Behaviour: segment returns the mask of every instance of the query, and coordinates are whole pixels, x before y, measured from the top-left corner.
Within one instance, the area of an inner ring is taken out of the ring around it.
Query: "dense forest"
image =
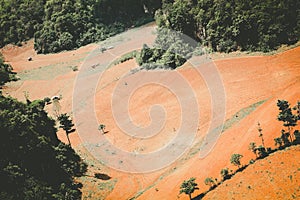
[[[18,44],[31,38],[35,38],[35,48],[39,54],[73,49],[89,43],[99,41],[133,26],[140,25],[154,18],[154,14],[158,26],[179,31],[197,40],[203,45],[210,47],[214,51],[228,52],[237,50],[262,51],[269,51],[275,49],[282,44],[292,44],[299,40],[300,30],[300,1],[290,0],[243,1],[235,0],[38,0],[34,1],[28,0],[0,0],[0,47],[10,43]]]
[[[0,0],[0,47],[10,43],[18,44],[31,38],[35,38],[35,48],[38,53],[42,53],[57,52],[63,50],[70,50],[96,41],[103,40],[110,36],[125,30],[126,28],[144,23],[153,19],[154,11],[161,6],[161,2],[157,0],[64,0]]]
[[[59,141],[56,134],[55,121],[48,117],[47,113],[44,111],[45,101],[41,100],[30,101],[28,98],[26,103],[19,102],[11,97],[4,97],[0,91],[0,159],[0,199],[10,200],[19,199],[29,200],[34,199],[81,199],[81,193],[79,189],[81,185],[75,182],[73,178],[83,175],[86,171],[86,165],[70,146],[64,144]],[[11,71],[10,65],[4,64],[2,58],[0,58],[0,86],[14,78],[14,74]]]
[[[215,51],[229,52],[237,50],[262,51],[269,51],[275,49],[282,44],[291,44],[297,42],[300,37],[300,1],[290,0],[267,0],[263,1],[259,0],[246,1],[234,0],[163,0],[162,8],[156,12],[156,21],[159,26],[179,31],[201,42],[203,45],[211,47]]]

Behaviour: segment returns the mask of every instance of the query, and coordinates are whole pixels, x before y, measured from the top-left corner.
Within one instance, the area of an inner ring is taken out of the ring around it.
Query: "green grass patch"
[[[111,66],[117,65],[124,62],[128,61],[128,60],[136,58],[136,57],[138,53],[139,52],[135,50],[130,52],[129,52],[121,56],[111,63],[108,68],[113,67]]]
[[[254,110],[265,102],[267,101],[265,100],[261,100],[263,101],[260,101],[251,105],[248,107],[242,109],[236,113],[229,119],[225,121],[222,131],[222,133],[224,132],[243,119],[254,111]]]

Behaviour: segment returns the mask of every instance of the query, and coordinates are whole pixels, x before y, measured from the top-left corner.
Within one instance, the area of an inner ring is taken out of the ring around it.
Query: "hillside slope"
[[[236,199],[283,199],[287,200],[300,198],[300,150],[300,146],[298,145],[286,149],[286,150],[275,152],[263,160],[259,160],[240,173],[238,173],[230,180],[226,181],[213,191],[208,193],[202,200],[207,200],[211,199],[215,200]]]
[[[245,155],[241,163],[248,163],[254,156],[248,149],[248,144],[253,141],[260,145],[257,130],[257,121],[261,123],[267,146],[274,146],[273,138],[279,136],[282,124],[276,120],[277,112],[276,103],[278,99],[286,99],[293,105],[299,100],[300,76],[300,47],[272,56],[264,56],[231,58],[213,61],[219,72],[223,82],[226,94],[226,108],[225,129],[214,148],[207,157],[199,159],[199,145],[207,132],[212,115],[210,91],[202,77],[188,64],[176,70],[188,82],[193,90],[200,108],[198,128],[193,146],[189,152],[166,168],[151,173],[139,174],[124,173],[104,166],[96,160],[84,149],[84,145],[77,132],[70,133],[70,139],[73,146],[89,159],[89,164],[93,166],[90,175],[94,172],[104,172],[113,178],[109,181],[85,178],[84,199],[142,199],[189,199],[184,195],[178,195],[180,185],[184,180],[195,176],[201,190],[195,192],[194,197],[209,189],[203,182],[206,177],[213,177],[220,178],[220,169],[227,167],[235,169],[230,163],[230,156],[234,153],[239,153]],[[95,96],[95,109],[98,122],[105,124],[109,133],[105,135],[114,145],[132,152],[136,151],[144,153],[150,152],[166,144],[172,138],[180,123],[181,108],[175,95],[167,88],[154,84],[145,85],[134,92],[130,99],[129,108],[130,117],[136,126],[145,127],[150,124],[149,109],[153,105],[158,104],[163,106],[167,114],[165,118],[159,116],[156,120],[166,122],[161,132],[149,140],[139,141],[134,141],[119,129],[112,114],[111,100],[114,89],[117,84],[124,86],[135,84],[133,76],[128,76],[126,85],[121,77],[137,65],[131,60],[106,70],[98,84]],[[21,77],[20,81],[6,85],[3,93],[24,100],[24,91],[28,92],[30,99],[43,98],[47,96],[62,95],[60,103],[63,112],[72,113],[72,98],[75,81],[86,56],[99,46],[94,44],[72,51],[46,55],[36,55],[33,49],[33,43],[29,41],[28,46],[17,48],[8,48],[1,50],[6,60],[11,64]],[[115,46],[113,50],[107,52],[102,56],[121,56],[117,54],[123,50],[127,35],[121,35],[122,37]],[[124,33],[141,38],[141,31],[146,27],[142,27],[135,31]],[[168,77],[174,87],[180,88],[180,84],[172,81],[172,71]],[[66,141],[65,133],[61,130],[58,135],[61,140]],[[52,105],[48,105],[47,109],[52,116]],[[280,185],[285,191],[291,184]],[[77,66],[79,71],[72,71],[72,66]],[[34,59],[30,62],[26,61],[28,56]],[[184,120],[192,122],[195,118],[189,118]],[[284,163],[293,163],[293,159]],[[90,67],[91,73],[96,72]],[[152,29],[147,29],[150,34]],[[184,96],[185,99],[191,96]],[[124,99],[120,98],[119,103]],[[97,62],[104,61],[98,59]],[[276,183],[273,188],[277,188]]]

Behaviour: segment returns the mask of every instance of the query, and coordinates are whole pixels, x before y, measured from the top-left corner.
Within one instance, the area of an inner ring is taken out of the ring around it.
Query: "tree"
[[[213,188],[217,185],[216,184],[215,180],[211,177],[207,177],[204,182],[206,184],[204,185],[209,185],[211,190]]]
[[[280,150],[282,148],[283,142],[282,138],[280,137],[274,139],[275,143],[275,146],[278,146]]]
[[[290,135],[288,131],[287,133],[286,131],[282,129],[281,132],[281,140],[282,140],[284,145],[287,146],[289,146],[291,143],[289,139]]]
[[[104,124],[100,124],[98,128],[98,130],[101,130],[103,134],[105,133],[104,130],[106,127]]]
[[[71,128],[75,125],[72,122],[72,121],[68,115],[67,113],[63,113],[65,114],[60,114],[62,115],[58,116],[58,119],[60,124],[60,128],[62,128],[66,133],[66,134],[68,141],[69,145],[71,145],[71,143],[69,137],[69,133],[71,133],[73,129]]]
[[[251,142],[248,147],[248,151],[249,150],[254,153],[257,158],[257,154],[256,151],[257,151],[256,147],[256,143],[255,142]]]
[[[300,101],[296,102],[298,103],[293,107],[293,110],[297,111],[296,112],[296,120],[300,120]]]
[[[259,137],[260,137],[262,142],[262,146],[265,147],[264,140],[263,136],[262,129],[259,122],[258,123],[258,127]]]
[[[300,142],[300,131],[299,130],[295,130],[294,132],[295,140],[294,142],[297,144],[299,144]]]
[[[243,156],[239,154],[233,154],[231,157],[230,161],[231,163],[232,164],[236,166],[238,166],[238,168],[240,168],[241,162],[240,161]]]
[[[223,181],[230,178],[229,172],[228,168],[223,168],[225,169],[222,169],[220,173],[222,177]]]
[[[192,199],[191,196],[191,195],[194,191],[200,189],[197,186],[199,185],[194,181],[197,180],[193,177],[188,180],[186,180],[181,184],[180,189],[180,194],[183,193],[184,193],[189,196],[190,200]]]
[[[288,127],[288,131],[291,143],[293,140],[291,132],[292,127],[296,126],[297,124],[297,118],[294,114],[293,116],[292,110],[288,101],[284,100],[278,100],[277,105],[280,111],[277,118],[280,121],[282,121],[284,126],[287,127]]]
[[[263,158],[263,157],[267,156],[267,152],[265,147],[261,145],[260,146],[256,148],[257,152],[258,152],[258,156],[259,158]]]

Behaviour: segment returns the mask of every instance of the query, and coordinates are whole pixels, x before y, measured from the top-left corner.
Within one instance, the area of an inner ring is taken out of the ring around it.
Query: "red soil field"
[[[71,133],[70,137],[72,145],[84,158],[90,166],[88,174],[93,177],[93,173],[104,173],[113,178],[108,181],[87,177],[78,180],[84,183],[83,190],[83,199],[129,199],[134,197],[138,199],[189,199],[185,194],[179,195],[180,184],[191,177],[195,177],[200,189],[192,195],[196,196],[209,189],[204,183],[205,177],[217,177],[220,181],[220,172],[221,168],[237,169],[229,163],[232,153],[239,153],[243,155],[242,163],[247,164],[250,159],[255,157],[248,149],[249,143],[253,141],[260,145],[257,128],[258,120],[263,130],[266,146],[274,147],[273,138],[278,137],[283,125],[275,119],[278,113],[276,103],[278,99],[287,99],[293,106],[300,98],[300,47],[281,53],[269,56],[242,57],[213,60],[223,82],[226,98],[225,104],[226,108],[225,123],[226,130],[222,133],[212,151],[204,158],[199,158],[199,145],[207,133],[213,113],[211,106],[210,92],[204,80],[194,67],[188,63],[176,70],[188,83],[194,92],[200,110],[197,133],[191,149],[170,165],[162,169],[149,173],[140,173],[136,174],[120,172],[102,164],[95,159],[87,151],[77,132]],[[151,122],[149,111],[152,105],[159,105],[164,107],[166,117],[154,119],[159,121],[164,120],[163,128],[154,136],[148,139],[141,140],[126,136],[116,122],[112,112],[112,94],[118,84],[126,86],[135,83],[132,75],[120,78],[136,66],[135,60],[132,60],[113,66],[105,71],[98,83],[95,96],[95,111],[98,122],[105,124],[108,131],[105,137],[114,145],[129,152],[135,152],[146,154],[164,146],[173,138],[181,123],[181,110],[180,103],[174,94],[168,88],[155,84],[145,85],[132,93],[128,106],[131,120],[137,127],[147,127]],[[44,55],[37,55],[33,49],[33,41],[29,41],[24,47],[6,47],[0,51],[7,62],[11,64],[22,79],[17,82],[9,83],[4,88],[4,94],[12,96],[24,101],[24,91],[28,92],[30,99],[40,99],[47,96],[62,95],[61,106],[61,112],[69,112],[72,116],[72,96],[77,74],[81,72],[81,65],[88,54],[99,46],[92,44],[73,51]],[[290,192],[290,186],[297,182],[288,182],[287,177],[280,179],[283,172],[278,157],[272,156],[239,174],[231,180],[206,196],[207,199],[240,199],[249,197],[248,185],[251,185],[251,199],[257,199],[270,193],[269,199],[277,199]],[[279,153],[283,158],[284,166],[295,166],[295,159],[299,157],[299,147],[291,151]],[[257,172],[269,170],[272,175],[274,181],[266,183],[259,179]],[[67,142],[64,132],[60,130],[57,134],[61,140]],[[170,74],[170,83],[175,87],[180,87],[179,83],[173,81]],[[53,117],[52,104],[45,107]],[[270,168],[268,161],[276,163],[275,167]],[[237,186],[239,179],[243,182],[241,189]],[[77,66],[79,71],[72,71],[72,66]],[[299,169],[293,179],[299,178]],[[34,59],[30,62],[26,59],[30,56]],[[280,194],[276,194],[277,188],[281,188]],[[110,51],[118,54],[118,49]],[[185,123],[196,119],[190,118]],[[261,182],[254,183],[258,178]]]

